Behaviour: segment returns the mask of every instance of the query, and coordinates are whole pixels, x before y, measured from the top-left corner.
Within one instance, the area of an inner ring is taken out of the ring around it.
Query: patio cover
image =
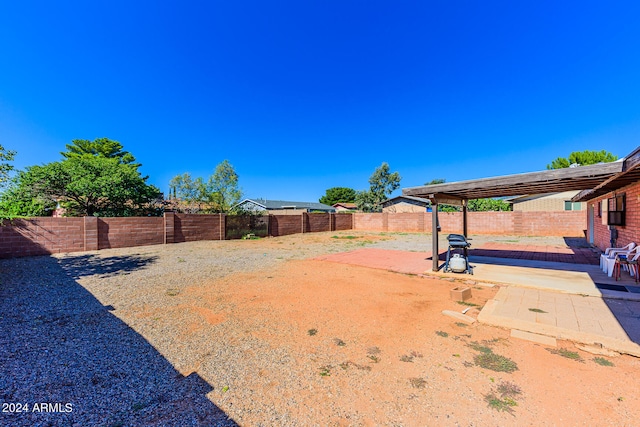
[[[438,253],[438,223],[437,204],[446,204],[462,206],[463,216],[463,234],[467,237],[467,200],[472,199],[560,192],[574,190],[582,190],[593,189],[622,172],[625,161],[616,162],[570,168],[542,171],[463,181],[406,188],[402,190],[402,195],[428,198],[434,206],[432,218],[433,242],[433,271],[439,270]]]
[[[622,171],[611,177],[605,180],[593,188],[582,191],[571,199],[572,201],[579,202],[583,202],[588,201],[614,191],[627,185],[640,181],[640,147],[639,147],[622,160]]]

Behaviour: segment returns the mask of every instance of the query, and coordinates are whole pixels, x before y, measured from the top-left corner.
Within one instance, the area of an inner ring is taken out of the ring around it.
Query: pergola
[[[527,173],[447,183],[404,188],[401,193],[406,196],[422,197],[430,200],[433,206],[432,219],[432,247],[433,271],[438,271],[440,267],[438,257],[438,204],[461,206],[463,214],[463,235],[467,237],[468,222],[467,215],[467,201],[473,199],[535,194],[551,193],[575,190],[584,190],[593,189],[623,171],[623,160],[617,162]]]

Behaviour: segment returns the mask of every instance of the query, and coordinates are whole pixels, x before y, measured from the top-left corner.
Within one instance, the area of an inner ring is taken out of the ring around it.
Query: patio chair
[[[630,275],[634,277],[637,284],[638,282],[638,261],[640,258],[640,250],[637,249],[640,247],[636,247],[636,253],[631,258],[622,256],[616,256],[614,268],[614,276],[616,280],[620,280],[621,276],[621,270],[626,269],[629,271]]]
[[[640,248],[640,246],[635,246],[631,249],[624,251],[615,250],[610,252],[610,257],[605,258],[605,265],[606,269],[602,269],[607,273],[608,277],[613,277],[614,269],[616,265],[618,259],[631,259],[633,254],[634,256]]]
[[[617,253],[623,253],[632,249],[637,246],[633,241],[627,245],[623,247],[619,248],[606,248],[604,253],[600,256],[600,268],[606,273],[611,272],[610,268],[612,267],[615,261],[615,257]],[[611,274],[608,275],[611,276]]]

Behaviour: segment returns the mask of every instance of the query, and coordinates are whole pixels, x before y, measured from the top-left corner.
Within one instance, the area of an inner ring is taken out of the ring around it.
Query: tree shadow
[[[89,292],[76,282],[77,278],[90,274],[110,275],[146,267],[155,261],[155,257],[99,257],[95,255],[81,255],[67,258],[37,257],[0,260],[0,394],[0,402],[27,404],[29,409],[24,412],[0,413],[0,424],[16,426],[63,426],[80,425],[120,426],[155,425],[236,426],[235,422],[205,396],[214,388],[196,373],[183,377],[146,339],[115,316]],[[48,411],[40,410],[44,402]]]
[[[158,256],[138,255],[134,255],[105,257],[94,254],[84,254],[65,257],[58,259],[58,265],[67,275],[73,279],[78,279],[85,276],[98,275],[101,277],[110,277],[116,275],[125,275],[137,270],[144,269],[157,261]]]

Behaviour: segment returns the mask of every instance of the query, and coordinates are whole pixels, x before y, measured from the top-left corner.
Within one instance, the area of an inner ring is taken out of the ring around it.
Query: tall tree
[[[356,203],[359,209],[368,212],[382,211],[381,203],[394,191],[399,188],[401,177],[398,172],[391,173],[388,163],[383,162],[374,172],[369,179],[370,189],[358,192],[356,196]]]
[[[161,195],[156,186],[148,185],[136,169],[122,163],[118,159],[87,155],[87,156],[72,157],[62,161],[29,168],[26,173],[33,195],[44,200],[59,201],[67,210],[68,214],[83,216],[131,216],[143,214],[160,213],[150,211],[152,205]]]
[[[206,182],[200,177],[193,179],[188,172],[174,177],[170,182],[171,191],[175,199],[172,203],[173,207],[180,211],[191,213],[208,213],[212,212],[221,213],[229,213],[233,211],[235,205],[240,201],[242,193],[238,185],[239,178],[233,167],[228,160],[223,160],[216,168]]]
[[[106,138],[97,138],[92,141],[83,139],[74,139],[71,144],[66,144],[67,152],[60,152],[64,158],[74,158],[87,155],[100,157],[117,159],[121,163],[131,165],[137,168],[141,166],[139,163],[135,163],[136,159],[131,153],[125,150],[120,142]]]
[[[325,195],[320,198],[318,202],[331,206],[337,203],[354,203],[356,199],[356,192],[354,189],[346,187],[333,187],[326,190]]]
[[[4,184],[9,178],[9,172],[13,170],[13,166],[9,162],[13,161],[16,153],[15,151],[5,149],[0,143],[0,185]]]
[[[209,179],[206,186],[208,195],[207,197],[213,212],[226,213],[231,212],[235,205],[241,201],[242,193],[238,185],[239,178],[232,165],[228,160],[224,160],[217,165],[213,174]]]
[[[552,161],[552,163],[547,165],[547,170],[567,168],[574,164],[581,166],[602,163],[606,163],[615,161],[619,158],[606,150],[596,151],[585,150],[580,152],[573,152],[566,158],[559,157]]]

